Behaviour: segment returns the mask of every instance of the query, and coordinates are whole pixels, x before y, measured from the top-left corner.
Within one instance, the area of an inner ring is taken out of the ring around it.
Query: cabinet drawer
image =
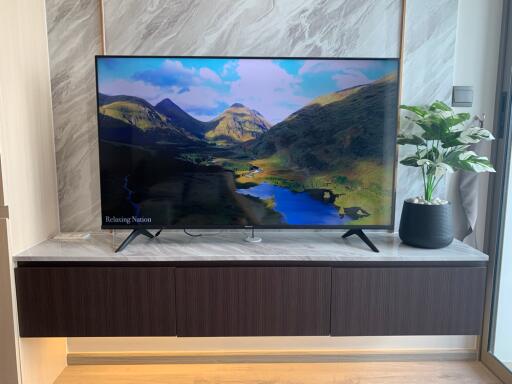
[[[486,267],[432,267],[410,268],[333,268],[331,327],[332,336],[381,335],[480,335],[485,291]]]
[[[253,336],[328,335],[329,331],[331,271],[329,267],[225,267],[211,268],[176,268],[178,320],[178,336]]]
[[[170,267],[23,267],[15,269],[20,332],[21,337],[69,337],[92,336],[167,336],[176,334],[175,307],[175,269]]]

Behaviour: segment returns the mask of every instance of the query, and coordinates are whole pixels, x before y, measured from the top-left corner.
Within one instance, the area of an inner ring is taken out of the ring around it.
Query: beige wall
[[[44,0],[0,0],[0,35],[2,39],[2,50],[0,62],[0,154],[2,159],[3,189],[5,204],[9,207],[10,217],[0,228],[0,278],[2,282],[0,293],[0,341],[0,383],[15,384],[18,380],[16,359],[17,331],[14,320],[15,314],[12,297],[13,287],[11,255],[36,244],[59,232],[55,161],[46,25]],[[50,342],[38,341],[20,343],[21,381],[25,384],[48,384],[53,382],[57,373],[65,366],[66,339],[55,339]]]
[[[0,61],[0,85],[2,94],[1,109],[2,129],[0,133],[0,152],[2,156],[5,201],[10,211],[9,238],[11,255],[40,242],[59,231],[55,162],[48,55],[44,0],[1,0],[0,27],[2,39],[2,57]]]
[[[21,364],[22,384],[53,384],[56,378],[67,364],[67,347],[65,338],[41,338],[29,339],[25,338],[20,340],[20,354]]]
[[[472,108],[460,108],[460,112],[468,112],[474,115],[484,113],[486,114],[485,128],[493,130],[495,97],[499,55],[499,46],[503,0],[460,0],[459,4],[454,79],[454,85],[470,85],[474,87],[474,102]],[[475,234],[470,236],[467,241],[471,245],[482,249],[484,240],[488,174],[479,175],[479,213]],[[465,219],[460,202],[459,193],[457,189],[457,182],[460,175],[456,175],[450,179],[449,192],[449,199],[454,203],[456,223],[464,223]],[[486,143],[477,150],[489,157],[491,146]],[[462,235],[464,226],[457,226],[458,238]]]
[[[16,333],[16,327],[13,304],[13,299],[11,287],[12,275],[12,271],[7,244],[7,220],[0,218],[0,339],[2,341],[0,345],[0,383],[11,384],[15,384],[19,383],[19,375],[18,353]],[[0,191],[1,189],[1,176],[0,178]],[[0,195],[0,207],[2,204]]]

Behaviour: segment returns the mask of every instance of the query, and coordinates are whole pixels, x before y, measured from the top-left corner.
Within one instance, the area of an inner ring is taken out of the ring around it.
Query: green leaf
[[[460,155],[465,153],[468,151],[469,145],[459,145],[457,146],[451,147],[446,150],[441,150],[443,153],[443,162],[446,162],[450,160],[457,159]]]
[[[491,132],[485,129],[478,127],[469,127],[459,131],[455,132],[451,132],[443,138],[443,148],[448,148],[457,146],[461,145],[472,144],[477,143],[483,140],[488,141],[494,140],[494,137]]]
[[[418,160],[417,163],[418,166],[423,166],[425,165],[430,166],[434,165],[434,162],[432,160],[424,158],[422,158]]]
[[[407,110],[421,117],[424,117],[428,112],[424,107],[420,106],[413,106],[401,105],[400,108],[404,110]]]
[[[400,161],[400,163],[406,166],[418,167],[419,166],[417,162],[418,162],[419,158],[416,156],[409,156]]]
[[[433,102],[429,108],[430,111],[440,111],[449,112],[453,110],[448,106],[448,105],[441,101],[435,101],[434,104]]]
[[[483,156],[479,156],[475,153],[471,151],[467,151],[467,152],[459,156],[459,159],[462,165],[464,170],[478,172],[495,172],[493,167],[488,158]]]
[[[412,135],[408,136],[402,134],[398,136],[397,140],[397,144],[402,145],[408,145],[425,146],[426,144],[425,140],[420,137],[416,135]]]
[[[461,146],[457,147],[454,147],[444,154],[443,161],[445,163],[453,167],[454,168],[459,168],[458,165],[459,160],[460,156],[468,152],[467,150],[468,146]]]
[[[437,162],[440,158],[440,153],[437,147],[432,147],[427,153],[426,157],[434,162]]]
[[[408,144],[426,146],[428,141],[440,141],[440,146],[445,149],[451,148],[467,144],[477,143],[482,140],[493,140],[494,138],[489,131],[479,127],[472,127],[464,128],[463,123],[470,119],[470,114],[466,113],[460,113],[454,114],[452,109],[442,101],[436,101],[428,107],[416,106],[408,106],[402,105],[401,108],[415,113],[416,117],[410,119],[424,131],[420,134],[416,135],[418,137],[408,136],[400,136],[397,143],[401,145]]]
[[[446,149],[456,147],[462,145],[462,143],[458,140],[460,136],[461,132],[460,131],[458,132],[450,132],[443,136],[441,140],[442,144],[442,147]]]
[[[436,164],[431,162],[432,163],[427,164],[426,173],[427,175],[431,176],[435,176],[436,174]]]
[[[485,129],[478,127],[470,127],[462,130],[458,139],[462,144],[467,144],[476,143],[482,140],[489,141],[495,139],[491,132]]]
[[[439,162],[438,161],[440,157],[440,153],[439,150],[435,147],[433,147],[429,149],[425,148],[419,151],[417,155],[419,159],[424,160],[428,160],[433,163]]]
[[[454,171],[454,169],[449,165],[445,163],[437,163],[435,169],[435,177],[439,178],[443,177],[446,173],[453,173]]]
[[[452,167],[452,168],[457,169],[474,172],[495,172],[494,168],[490,162],[486,157],[482,156],[478,156],[475,152],[471,151],[456,151],[445,157],[444,162]]]
[[[424,118],[417,121],[416,120],[416,124],[420,126],[425,132],[421,135],[426,140],[441,140],[448,131],[445,127],[442,122],[442,118],[437,115],[431,114]]]
[[[471,115],[468,113],[460,113],[455,115],[447,117],[445,120],[448,128],[449,127],[450,128],[458,125],[470,119]]]

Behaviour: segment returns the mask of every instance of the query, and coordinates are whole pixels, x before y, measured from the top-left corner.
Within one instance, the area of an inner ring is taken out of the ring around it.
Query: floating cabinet
[[[205,262],[198,265],[151,263],[132,264],[122,263],[82,265],[25,265],[15,268],[20,333],[22,337],[177,336],[181,337],[224,336],[328,336],[419,335],[479,335],[481,330],[486,274],[486,266],[421,266],[411,265],[379,266],[359,264],[354,266],[336,265],[229,265]]]
[[[174,267],[25,267],[15,269],[20,333],[21,337],[139,336],[168,336],[176,334]]]
[[[330,335],[331,267],[206,267],[204,268],[176,268],[177,298],[177,336],[279,336]]]
[[[331,335],[335,336],[384,335],[479,335],[481,330],[485,287],[486,267],[392,267],[390,268],[334,268],[332,278]]]

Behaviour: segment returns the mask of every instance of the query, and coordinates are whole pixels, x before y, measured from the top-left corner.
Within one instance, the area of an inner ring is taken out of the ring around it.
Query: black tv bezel
[[[393,159],[393,181],[392,196],[391,219],[389,224],[377,225],[296,225],[292,224],[270,225],[167,225],[142,224],[126,225],[104,224],[103,208],[101,201],[103,188],[101,180],[101,151],[99,151],[100,193],[101,217],[101,229],[125,230],[136,229],[165,229],[176,230],[191,229],[200,230],[223,229],[248,229],[252,228],[259,229],[323,229],[328,230],[345,229],[394,230],[395,225],[396,192],[398,157],[398,145],[395,145],[395,149]],[[101,147],[101,142],[99,139],[99,107],[98,66],[98,60],[102,58],[146,58],[181,59],[185,58],[196,59],[250,59],[273,60],[354,60],[395,61],[397,64],[397,98],[396,102],[397,108],[397,125],[394,131],[394,139],[396,143],[400,124],[401,70],[402,63],[400,58],[350,57],[313,57],[291,56],[287,57],[241,56],[213,56],[189,55],[95,55],[96,110],[97,120],[98,146]]]

